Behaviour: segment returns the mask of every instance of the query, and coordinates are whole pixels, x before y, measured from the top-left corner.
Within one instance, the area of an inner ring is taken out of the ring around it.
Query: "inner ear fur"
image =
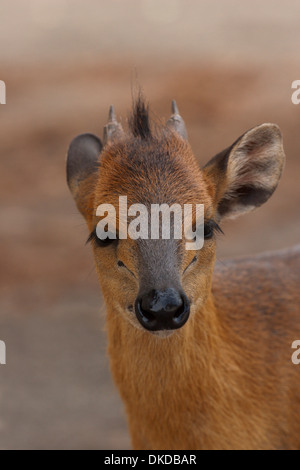
[[[285,159],[281,132],[278,126],[274,124],[263,124],[248,131],[228,148],[211,159],[202,170],[208,184],[212,189],[219,217],[234,217],[254,209],[266,202],[276,189],[283,170]]]
[[[93,191],[97,180],[99,165],[99,159],[102,148],[101,140],[95,135],[86,133],[88,134],[82,134],[73,139],[68,150],[67,161],[67,180],[69,188],[77,205],[78,209],[86,219],[91,218],[93,213]]]

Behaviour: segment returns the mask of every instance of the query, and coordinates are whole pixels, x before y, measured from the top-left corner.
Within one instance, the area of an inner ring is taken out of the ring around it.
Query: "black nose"
[[[168,330],[177,329],[183,326],[186,322],[189,316],[189,302],[186,296],[173,288],[170,288],[164,291],[154,290],[140,297],[136,300],[135,309],[137,318],[144,328],[151,331]]]

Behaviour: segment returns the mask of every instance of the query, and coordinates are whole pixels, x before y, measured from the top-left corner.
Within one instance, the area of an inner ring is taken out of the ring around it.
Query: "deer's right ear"
[[[91,218],[93,213],[93,195],[98,173],[99,165],[99,158],[102,148],[102,144],[100,139],[94,135],[90,134],[82,134],[73,139],[68,150],[67,161],[67,179],[68,185],[78,208],[82,215],[87,219]]]
[[[213,195],[215,205],[219,218],[234,217],[254,209],[266,202],[276,189],[281,176],[285,160],[281,132],[278,126],[274,124],[263,124],[248,131],[230,147],[217,155],[202,169],[203,173]]]

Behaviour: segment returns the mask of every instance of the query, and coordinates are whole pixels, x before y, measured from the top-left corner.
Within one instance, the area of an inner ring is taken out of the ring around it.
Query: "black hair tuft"
[[[132,114],[129,119],[129,124],[131,131],[135,137],[139,137],[144,140],[152,137],[149,119],[149,105],[145,103],[145,101],[141,93],[140,93],[137,99],[133,105],[133,110]]]

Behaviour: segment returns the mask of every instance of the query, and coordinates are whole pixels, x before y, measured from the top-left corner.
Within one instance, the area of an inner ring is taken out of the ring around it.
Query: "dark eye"
[[[96,236],[95,241],[96,245],[100,247],[104,247],[110,245],[115,242],[116,242],[116,239],[107,237],[106,239],[102,240]]]
[[[113,234],[109,233],[108,234],[107,238],[102,240],[97,235],[96,230],[93,230],[93,231],[90,235],[86,243],[92,242],[96,244],[96,246],[101,247],[105,247],[117,242],[117,240],[118,239],[114,238]]]
[[[214,233],[214,229],[211,223],[207,222],[209,223],[205,223],[204,228],[204,238],[206,239],[210,239],[212,238]]]
[[[209,221],[207,221],[204,225],[204,239],[211,239],[214,235],[215,231],[222,233],[223,233],[222,229],[219,226],[215,221],[211,220]]]

